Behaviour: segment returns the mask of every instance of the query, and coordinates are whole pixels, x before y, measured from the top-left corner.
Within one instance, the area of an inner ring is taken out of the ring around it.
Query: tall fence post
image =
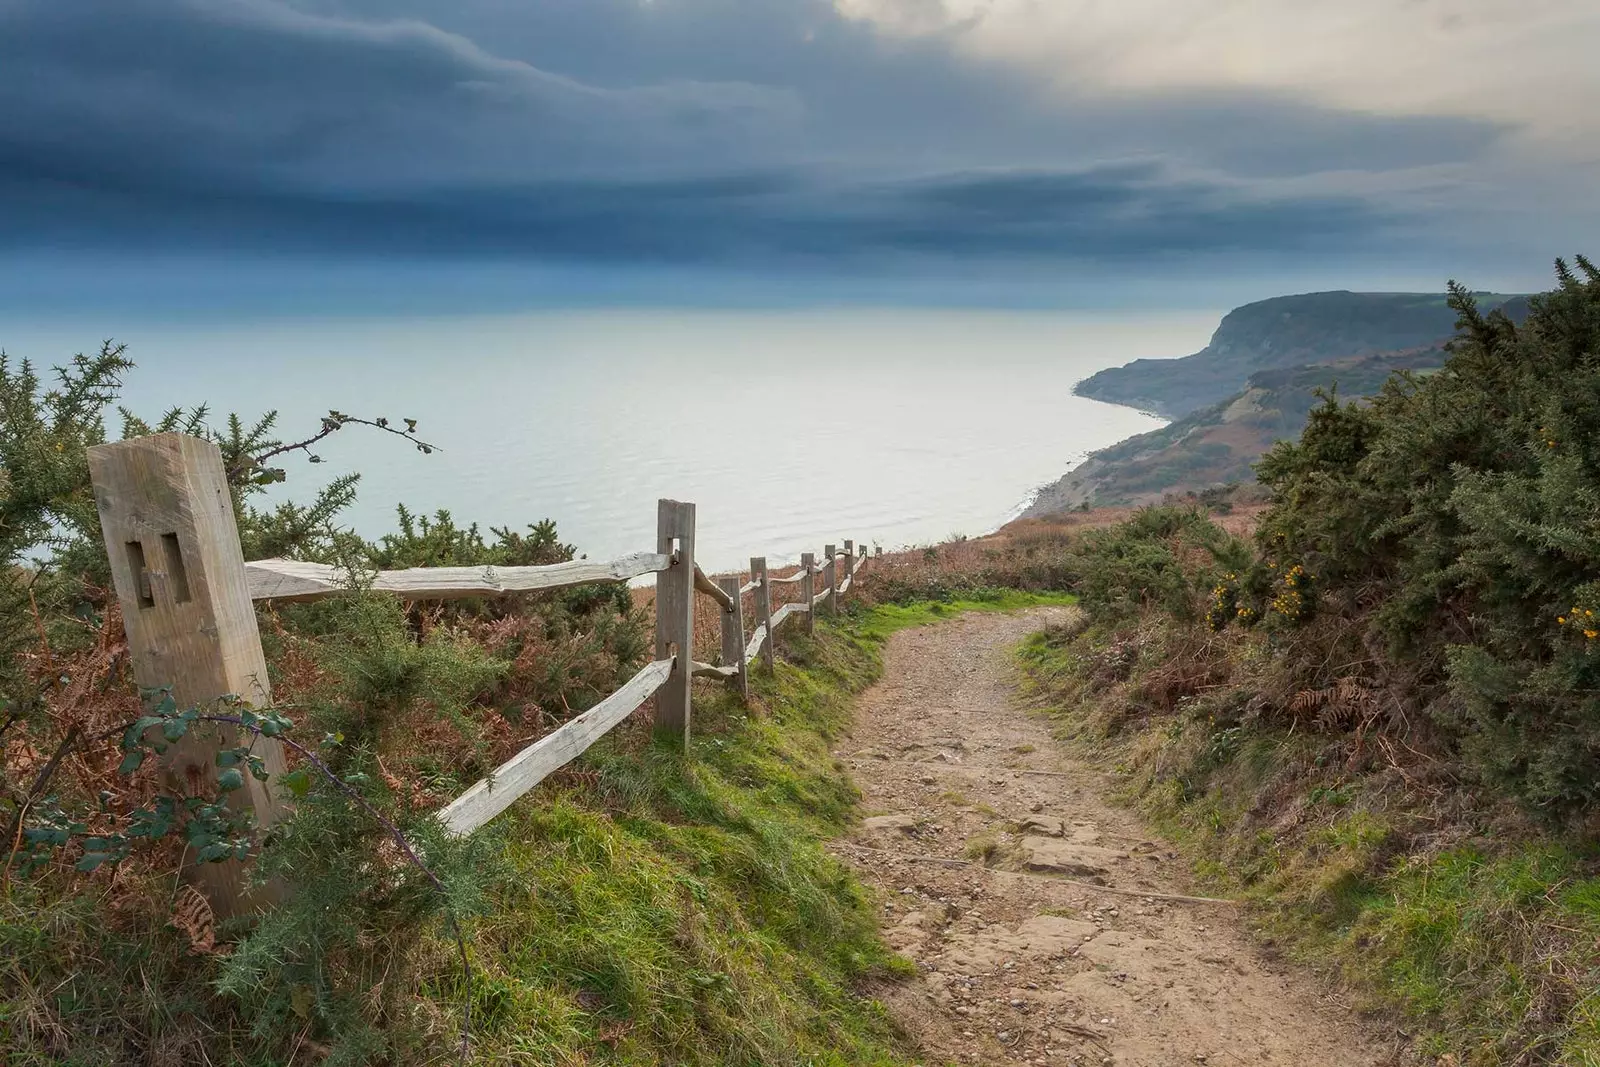
[[[854,586],[853,578],[855,571],[855,546],[853,540],[847,538],[843,543],[843,549],[846,558],[845,569],[845,577],[849,582],[850,589]]]
[[[724,665],[736,665],[739,673],[736,678],[730,679],[739,694],[741,701],[747,703],[749,694],[748,669],[743,623],[742,596],[738,576],[718,578],[718,586],[731,598],[733,609],[722,613],[722,661]]]
[[[754,592],[756,609],[756,625],[765,628],[766,639],[761,648],[761,655],[763,663],[769,670],[773,669],[775,660],[775,636],[772,631],[771,614],[771,585],[768,574],[765,557],[754,557],[750,559],[751,578],[759,584]]]
[[[814,627],[816,608],[813,602],[815,594],[815,562],[814,553],[806,552],[801,555],[801,565],[804,570],[804,577],[802,581],[802,590],[807,610],[805,614],[806,633],[814,633]]]
[[[836,615],[838,610],[836,545],[825,545],[824,583],[828,590],[827,603],[831,615]]]
[[[116,593],[121,606],[136,682],[145,689],[169,688],[179,707],[204,706],[231,694],[258,708],[271,704],[270,687],[222,456],[214,442],[176,433],[164,433],[89,448],[89,470]],[[241,743],[236,727],[197,727],[161,756],[167,786],[183,796],[216,786],[218,750]],[[218,916],[233,916],[270,900],[273,892],[254,890],[241,862],[195,864],[186,874],[199,885]],[[272,738],[253,738],[270,778],[265,784],[246,774],[243,787],[228,794],[229,807],[253,810],[258,826],[269,827],[284,813],[275,785],[285,766],[282,745]]]
[[[881,559],[883,552],[882,545],[875,546],[874,559]]]
[[[657,573],[655,659],[675,657],[671,673],[658,693],[656,728],[660,735],[679,738],[686,747],[690,738],[693,659],[693,639],[695,516],[695,504],[662,499],[658,503],[658,529],[657,552],[673,556],[669,567]]]

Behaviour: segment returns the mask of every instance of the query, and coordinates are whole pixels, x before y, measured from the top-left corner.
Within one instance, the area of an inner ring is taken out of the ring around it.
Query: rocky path
[[[1106,774],[1074,762],[1051,738],[1045,723],[1016,706],[1009,650],[1018,640],[1071,609],[1046,609],[1013,615],[973,615],[897,634],[887,648],[885,677],[861,699],[854,731],[837,749],[864,793],[865,821],[858,831],[835,847],[878,892],[887,940],[919,965],[920,978],[884,992],[890,1009],[924,1049],[928,1063],[1170,1066],[1182,1064],[1366,1067],[1396,1063],[1393,1052],[1370,1041],[1348,1009],[1318,996],[1314,982],[1266,956],[1245,936],[1233,906],[1178,898],[1190,893],[1181,864],[1126,811],[1105,804]]]

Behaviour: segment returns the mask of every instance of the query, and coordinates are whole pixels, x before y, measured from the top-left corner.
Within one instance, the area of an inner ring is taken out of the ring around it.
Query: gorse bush
[[[1580,813],[1600,799],[1600,589],[1600,271],[1580,256],[1576,274],[1558,262],[1559,288],[1536,299],[1520,328],[1498,312],[1482,317],[1466,289],[1452,284],[1451,303],[1460,316],[1460,331],[1442,371],[1422,377],[1399,373],[1369,405],[1327,403],[1315,411],[1299,441],[1278,444],[1262,461],[1259,475],[1275,496],[1259,527],[1263,555],[1315,577],[1325,607],[1360,623],[1359,639],[1379,667],[1404,669],[1419,703],[1440,728],[1458,740],[1471,766],[1553,819]]]

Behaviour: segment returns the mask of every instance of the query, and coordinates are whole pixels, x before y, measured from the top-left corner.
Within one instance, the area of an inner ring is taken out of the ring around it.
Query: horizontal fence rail
[[[146,689],[170,686],[179,699],[195,705],[233,695],[262,708],[271,701],[253,601],[310,601],[367,590],[415,601],[494,597],[656,575],[655,657],[615,692],[518,752],[435,814],[447,833],[471,835],[654,698],[656,731],[689,741],[692,678],[722,680],[747,700],[753,662],[774,667],[775,637],[785,621],[802,616],[809,632],[820,608],[835,613],[868,554],[848,540],[819,554],[803,553],[798,571],[783,577],[770,576],[765,557],[752,557],[748,583],[735,574],[713,579],[695,561],[695,505],[660,500],[656,549],[601,562],[580,560],[544,566],[426,567],[353,574],[333,565],[280,559],[244,562],[219,449],[210,441],[168,432],[90,448],[91,477],[136,675]],[[255,906],[250,881],[234,864],[191,865],[187,870],[222,916]],[[721,664],[693,659],[695,594],[704,595],[718,605],[721,625]],[[285,813],[286,799],[264,785],[232,793],[230,803],[254,809],[259,826],[268,827]],[[163,755],[169,772],[210,764],[229,738],[204,743],[193,737]],[[269,769],[284,767],[281,742],[261,736],[256,743]],[[800,599],[772,610],[772,588],[800,582]],[[745,635],[744,594],[754,594],[753,628]]]
[[[636,553],[607,562],[574,561],[542,566],[510,567],[444,567],[378,571],[375,575],[361,576],[332,565],[272,558],[243,564],[252,600],[310,601],[340,594],[356,586],[418,600],[470,598],[562,588],[598,582],[625,581],[667,568],[671,558],[657,553]]]
[[[472,833],[548,776],[573,760],[639,707],[665,683],[674,669],[674,660],[658,660],[647,665],[615,693],[546,736],[529,745],[439,811],[438,817],[449,832],[460,837]]]

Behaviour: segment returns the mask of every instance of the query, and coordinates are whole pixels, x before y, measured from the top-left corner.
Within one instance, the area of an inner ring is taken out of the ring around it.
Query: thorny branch
[[[295,451],[303,451],[312,463],[322,463],[321,457],[310,450],[312,446],[348,425],[364,425],[402,438],[413,443],[420,452],[427,454],[442,450],[437,446],[416,437],[416,420],[407,418],[400,420],[406,425],[404,430],[397,428],[385,417],[366,419],[331,409],[322,419],[318,432],[299,441],[278,444],[259,454],[243,456],[228,472],[229,481],[238,482],[250,477],[253,472],[264,468],[267,461],[280,455]]]

